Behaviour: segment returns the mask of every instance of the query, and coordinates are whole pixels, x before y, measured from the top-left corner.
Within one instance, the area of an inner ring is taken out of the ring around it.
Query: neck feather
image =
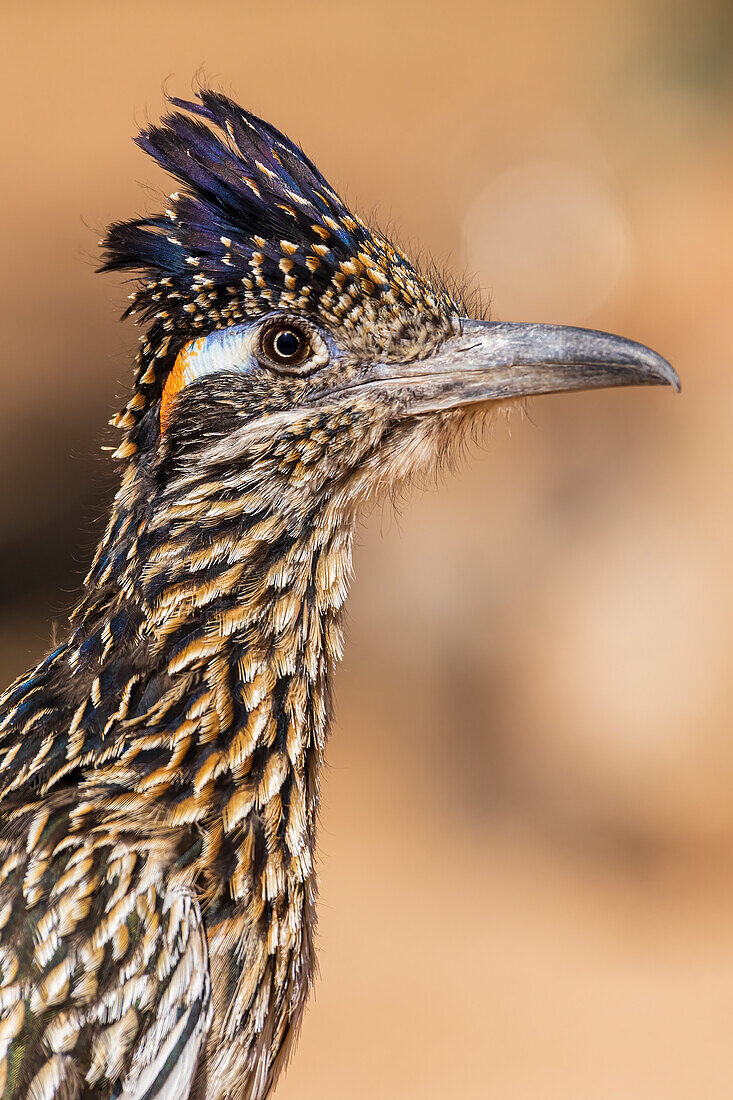
[[[131,470],[123,481],[109,525],[88,578],[84,600],[73,617],[71,638],[40,665],[11,706],[10,722],[35,690],[40,706],[53,705],[59,714],[50,751],[36,752],[30,773],[49,789],[65,779],[105,788],[122,809],[139,795],[170,826],[190,826],[201,839],[198,856],[210,905],[225,905],[251,894],[253,880],[269,874],[273,891],[284,877],[302,882],[312,874],[314,829],[319,797],[319,775],[330,716],[329,670],[342,654],[341,615],[351,569],[352,522],[323,495],[297,508],[279,506],[283,493],[264,496],[255,478],[187,477],[155,498],[140,471]]]

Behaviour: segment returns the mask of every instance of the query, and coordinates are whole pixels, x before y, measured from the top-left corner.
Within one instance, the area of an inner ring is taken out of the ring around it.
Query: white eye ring
[[[297,375],[307,375],[327,364],[330,358],[328,346],[316,328],[302,319],[284,316],[271,318],[261,327],[256,353],[258,359],[262,365],[279,373]]]

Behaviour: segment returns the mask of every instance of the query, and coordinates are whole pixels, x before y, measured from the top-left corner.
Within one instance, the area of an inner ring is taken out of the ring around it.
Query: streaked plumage
[[[418,273],[401,251],[351,213],[296,145],[222,95],[203,89],[197,104],[171,100],[176,110],[137,139],[180,183],[163,215],[112,225],[106,240],[104,270],[133,270],[138,280],[129,311],[145,326],[132,396],[116,422],[123,430],[121,486],[65,641],[4,693],[0,708],[0,1092],[13,1100],[260,1100],[268,1093],[293,1042],[312,980],[316,885],[314,850],[319,784],[330,712],[329,675],[342,653],[341,611],[349,585],[354,514],[367,497],[437,460],[468,422],[501,398],[594,385],[676,381],[667,363],[637,344],[575,330],[469,323],[449,294]]]

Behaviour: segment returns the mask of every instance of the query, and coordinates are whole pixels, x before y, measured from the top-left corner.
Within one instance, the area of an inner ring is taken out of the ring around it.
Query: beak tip
[[[681,381],[676,371],[669,362],[659,357],[659,367],[657,374],[660,384],[665,384],[671,386],[675,393],[679,394],[681,391]]]

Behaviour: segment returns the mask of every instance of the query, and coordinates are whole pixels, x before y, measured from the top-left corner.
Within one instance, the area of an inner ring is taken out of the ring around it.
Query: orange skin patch
[[[160,412],[160,426],[161,436],[165,433],[169,422],[175,397],[184,388],[194,375],[193,370],[189,372],[197,355],[202,349],[205,337],[196,338],[181,349],[169,374],[162,394]]]

